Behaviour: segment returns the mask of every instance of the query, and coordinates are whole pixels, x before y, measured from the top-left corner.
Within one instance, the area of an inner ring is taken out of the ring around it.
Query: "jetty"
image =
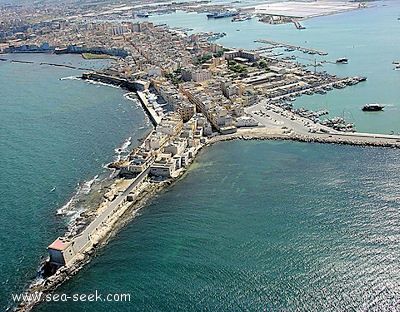
[[[283,47],[285,47],[291,49],[300,51],[305,53],[322,55],[323,56],[328,55],[328,53],[324,51],[320,50],[319,50],[292,45],[293,44],[282,43],[270,40],[262,39],[258,40],[255,40],[255,42],[269,44],[276,48]],[[262,50],[266,48],[258,48],[260,49],[255,49],[255,51]]]
[[[302,26],[298,20],[296,19],[292,19],[292,21],[297,29],[302,30],[302,29],[306,29],[306,27]]]

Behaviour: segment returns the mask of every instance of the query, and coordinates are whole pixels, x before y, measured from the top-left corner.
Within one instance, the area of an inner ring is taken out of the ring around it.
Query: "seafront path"
[[[114,199],[102,213],[93,221],[87,227],[84,231],[77,236],[73,238],[74,246],[77,253],[81,253],[92,244],[96,243],[93,235],[103,223],[107,221],[107,219],[115,213],[115,209],[123,202],[136,186],[144,180],[147,176],[150,170],[151,164],[149,164],[148,167],[132,180],[128,187]]]

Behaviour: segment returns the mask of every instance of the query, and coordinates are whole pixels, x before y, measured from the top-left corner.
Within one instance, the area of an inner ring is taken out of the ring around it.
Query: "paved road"
[[[120,204],[121,204],[129,194],[137,185],[143,181],[143,179],[149,174],[151,163],[146,170],[145,170],[136,177],[124,192],[118,195],[109,205],[104,212],[93,221],[88,226],[81,234],[73,239],[74,244],[77,251],[82,251],[81,249],[86,245],[90,238],[91,233],[104,221],[111,215],[113,210]]]

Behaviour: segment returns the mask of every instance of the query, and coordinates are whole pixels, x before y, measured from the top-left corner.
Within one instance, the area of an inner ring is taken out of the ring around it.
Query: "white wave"
[[[63,215],[68,213],[68,211],[72,210],[74,205],[76,201],[76,195],[75,195],[70,198],[70,199],[67,203],[57,210],[57,214],[59,215]]]
[[[33,286],[38,286],[44,284],[45,281],[46,280],[40,277],[36,277],[32,282],[29,287],[30,288],[35,287]]]
[[[127,149],[131,144],[132,142],[131,141],[132,137],[129,137],[119,148],[115,149],[115,153],[118,155],[119,155],[124,152],[125,152],[129,151]]]
[[[98,176],[97,174],[93,179],[90,180],[85,182],[84,182],[80,187],[78,182],[78,189],[76,193],[70,198],[68,202],[56,211],[57,216],[58,215],[74,215],[76,212],[75,208],[75,204],[77,203],[79,196],[80,195],[87,195],[91,191],[91,187],[93,183],[97,180]]]
[[[63,77],[59,79],[61,80],[82,80],[78,77],[74,76],[67,76],[69,77]]]
[[[131,100],[135,102],[137,102],[137,99],[136,99],[130,95],[135,95],[135,93],[133,92],[129,92],[124,94],[123,93],[123,97],[129,100]]]
[[[87,83],[95,85],[107,86],[115,88],[119,88],[119,86],[114,85],[101,82],[92,80],[85,80]]]
[[[129,100],[134,102],[136,105],[136,107],[140,107],[141,106],[139,100],[136,98],[131,96],[131,95],[135,95],[135,93],[133,92],[128,92],[130,93],[126,93],[122,96],[125,98]]]
[[[93,179],[90,180],[83,183],[83,184],[78,191],[78,194],[82,194],[87,195],[91,191],[91,187],[93,183],[97,180],[98,176],[97,174]]]

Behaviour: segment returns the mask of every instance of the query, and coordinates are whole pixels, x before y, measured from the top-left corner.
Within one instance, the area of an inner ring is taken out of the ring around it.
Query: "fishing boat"
[[[339,64],[347,64],[348,63],[348,59],[346,58],[340,58],[336,60],[336,63]]]
[[[379,111],[383,110],[384,106],[380,104],[367,104],[362,107],[362,111]]]

